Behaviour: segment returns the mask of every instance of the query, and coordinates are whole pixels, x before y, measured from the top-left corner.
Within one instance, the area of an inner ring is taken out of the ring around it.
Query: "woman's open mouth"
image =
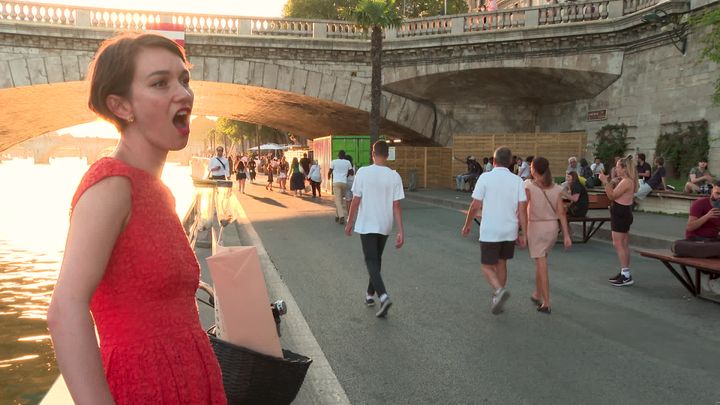
[[[190,122],[190,108],[183,108],[178,111],[173,118],[173,125],[177,128],[179,132],[185,136],[189,136],[190,130],[189,124]]]

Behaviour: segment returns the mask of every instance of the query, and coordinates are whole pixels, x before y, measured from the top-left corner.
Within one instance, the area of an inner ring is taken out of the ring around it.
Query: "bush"
[[[709,152],[708,127],[708,122],[705,120],[689,123],[680,123],[676,122],[672,123],[672,131],[661,134],[658,138],[656,146],[656,156],[662,156],[666,161],[665,165],[668,171],[675,174],[675,176],[682,177],[688,174],[691,168],[695,166],[700,159],[707,158]]]
[[[614,164],[614,156],[624,156],[629,144],[627,137],[628,128],[624,123],[617,125],[607,125],[601,128],[596,134],[596,140],[593,146],[595,152],[595,156],[600,158],[604,165],[608,172]]]

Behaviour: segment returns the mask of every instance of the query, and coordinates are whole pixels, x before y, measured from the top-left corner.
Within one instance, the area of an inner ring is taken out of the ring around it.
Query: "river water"
[[[73,194],[82,176],[88,167],[85,159],[71,158],[51,159],[51,164],[35,165],[32,159],[18,159],[0,162],[0,404],[36,404],[41,400],[59,374],[46,323],[46,312],[61,263],[69,220],[69,205]],[[181,218],[190,206],[194,193],[189,167],[168,163],[164,170],[162,179],[175,195],[177,212]]]

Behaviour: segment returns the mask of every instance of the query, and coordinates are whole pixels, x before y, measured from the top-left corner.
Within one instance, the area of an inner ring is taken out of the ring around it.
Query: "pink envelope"
[[[243,246],[231,247],[217,246],[216,253],[206,259],[213,281],[215,293],[216,319],[220,332],[218,338],[242,347],[279,358],[283,357],[280,342],[270,307],[270,303],[256,248]]]

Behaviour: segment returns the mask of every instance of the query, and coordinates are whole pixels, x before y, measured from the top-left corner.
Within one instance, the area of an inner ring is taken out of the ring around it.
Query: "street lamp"
[[[647,23],[656,24],[660,24],[660,28],[661,32],[669,32],[671,41],[676,48],[684,55],[687,47],[687,37],[689,29],[688,24],[688,17],[686,13],[681,16],[676,14],[670,14],[663,10],[658,9],[650,12],[642,16],[642,21]]]

